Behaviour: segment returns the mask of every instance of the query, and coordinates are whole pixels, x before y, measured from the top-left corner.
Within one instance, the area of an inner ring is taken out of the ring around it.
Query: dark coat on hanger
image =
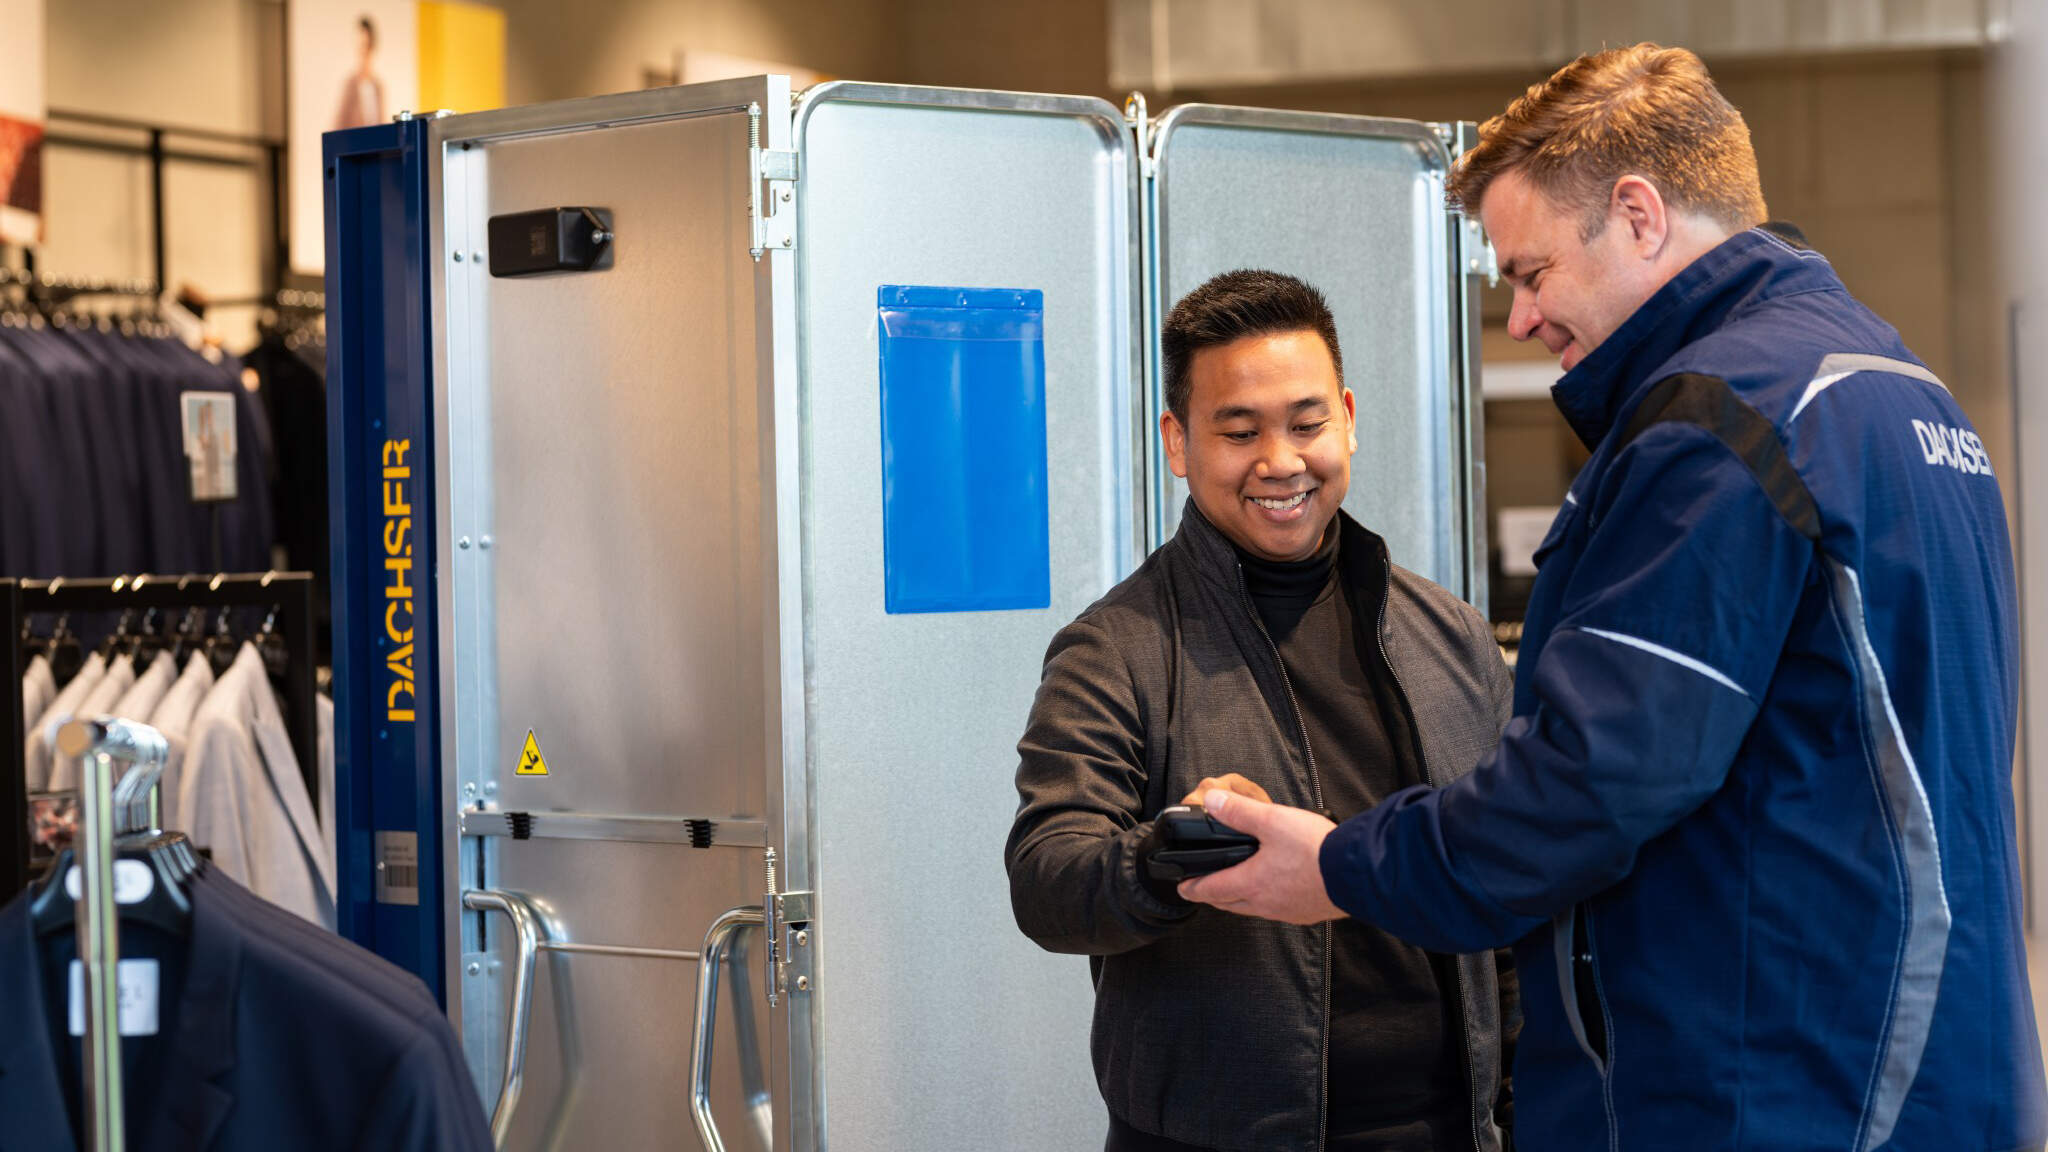
[[[152,1039],[128,1038],[123,1045],[154,1044],[159,1079],[142,1092],[129,1084],[125,1096],[144,1106],[125,1117],[130,1152],[319,1152],[348,1149],[490,1152],[491,1142],[479,1099],[450,1025],[419,980],[353,945],[265,903],[209,868],[189,883],[192,911],[184,963],[166,963],[166,972],[184,971],[181,989],[163,989],[163,1033]],[[36,939],[26,894],[0,910],[0,1117],[0,1152],[70,1152],[77,1148],[65,1077],[76,1099],[78,1043],[65,1044],[64,1066],[53,1049],[47,1004],[65,1001],[45,997],[43,951],[62,948],[61,938]]]

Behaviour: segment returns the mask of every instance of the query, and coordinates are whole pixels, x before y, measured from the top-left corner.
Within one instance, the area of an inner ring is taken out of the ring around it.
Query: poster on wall
[[[0,0],[0,77],[0,244],[33,245],[40,243],[42,232],[42,151],[45,115],[44,0]]]
[[[289,108],[290,206],[290,248],[292,269],[313,275],[323,271],[324,245],[321,161],[324,132],[389,122],[399,111],[418,109],[418,15],[415,0],[290,0],[287,15]]]

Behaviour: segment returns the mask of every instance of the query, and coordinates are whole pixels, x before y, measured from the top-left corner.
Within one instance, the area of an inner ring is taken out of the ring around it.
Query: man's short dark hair
[[[375,26],[371,18],[366,14],[359,17],[358,23],[359,29],[368,39],[368,43],[373,49],[376,45],[377,37]]]
[[[1176,418],[1186,425],[1191,391],[1190,369],[1196,352],[1249,337],[1311,331],[1320,336],[1328,348],[1340,383],[1343,377],[1342,362],[1334,318],[1322,293],[1298,278],[1267,270],[1241,269],[1217,275],[1183,297],[1173,308],[1163,324],[1162,345],[1166,401]]]

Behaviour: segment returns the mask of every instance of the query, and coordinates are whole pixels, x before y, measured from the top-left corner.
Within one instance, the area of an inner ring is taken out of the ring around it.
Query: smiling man
[[[1513,335],[1541,340],[1566,369],[1553,398],[1591,452],[1543,546],[1524,630],[1512,717],[1500,745],[1470,774],[1440,789],[1410,788],[1336,828],[1322,815],[1210,790],[1210,810],[1262,842],[1248,863],[1183,885],[1183,896],[1249,914],[1311,924],[1348,914],[1430,949],[1515,945],[1527,1019],[1516,1053],[1517,1144],[1525,1150],[2038,1150],[2048,1135],[2041,1056],[2027,987],[2011,782],[2018,672],[2013,564],[1998,483],[1968,421],[1941,382],[1793,230],[1768,226],[1747,128],[1692,53],[1645,44],[1577,59],[1486,124],[1450,184],[1454,199],[1480,215],[1514,290]]]
[[[1409,784],[1447,784],[1497,739],[1511,682],[1484,620],[1441,588],[1390,563],[1384,542],[1341,512],[1354,446],[1354,395],[1344,387],[1335,324],[1321,295],[1299,280],[1267,271],[1235,271],[1212,279],[1176,305],[1162,331],[1168,408],[1160,428],[1169,463],[1191,491],[1177,535],[1053,640],[1019,755],[1020,806],[1006,852],[1018,925],[1046,949],[1093,956],[1097,1003],[1092,1045],[1098,1081],[1111,1115],[1110,1152],[1269,1150],[1356,1152],[1496,1151],[1508,1115],[1503,1052],[1516,1027],[1512,972],[1496,969],[1504,955],[1435,955],[1357,921],[1306,927],[1251,921],[1189,904],[1144,868],[1160,837],[1155,816],[1210,786],[1348,816]]]

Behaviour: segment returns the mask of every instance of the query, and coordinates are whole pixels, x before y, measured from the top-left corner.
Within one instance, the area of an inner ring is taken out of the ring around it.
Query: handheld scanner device
[[[1156,880],[1172,883],[1221,870],[1243,862],[1257,851],[1259,843],[1254,836],[1233,829],[1210,816],[1201,805],[1180,805],[1163,809],[1155,823],[1162,833],[1163,844],[1144,861],[1149,875]]]

